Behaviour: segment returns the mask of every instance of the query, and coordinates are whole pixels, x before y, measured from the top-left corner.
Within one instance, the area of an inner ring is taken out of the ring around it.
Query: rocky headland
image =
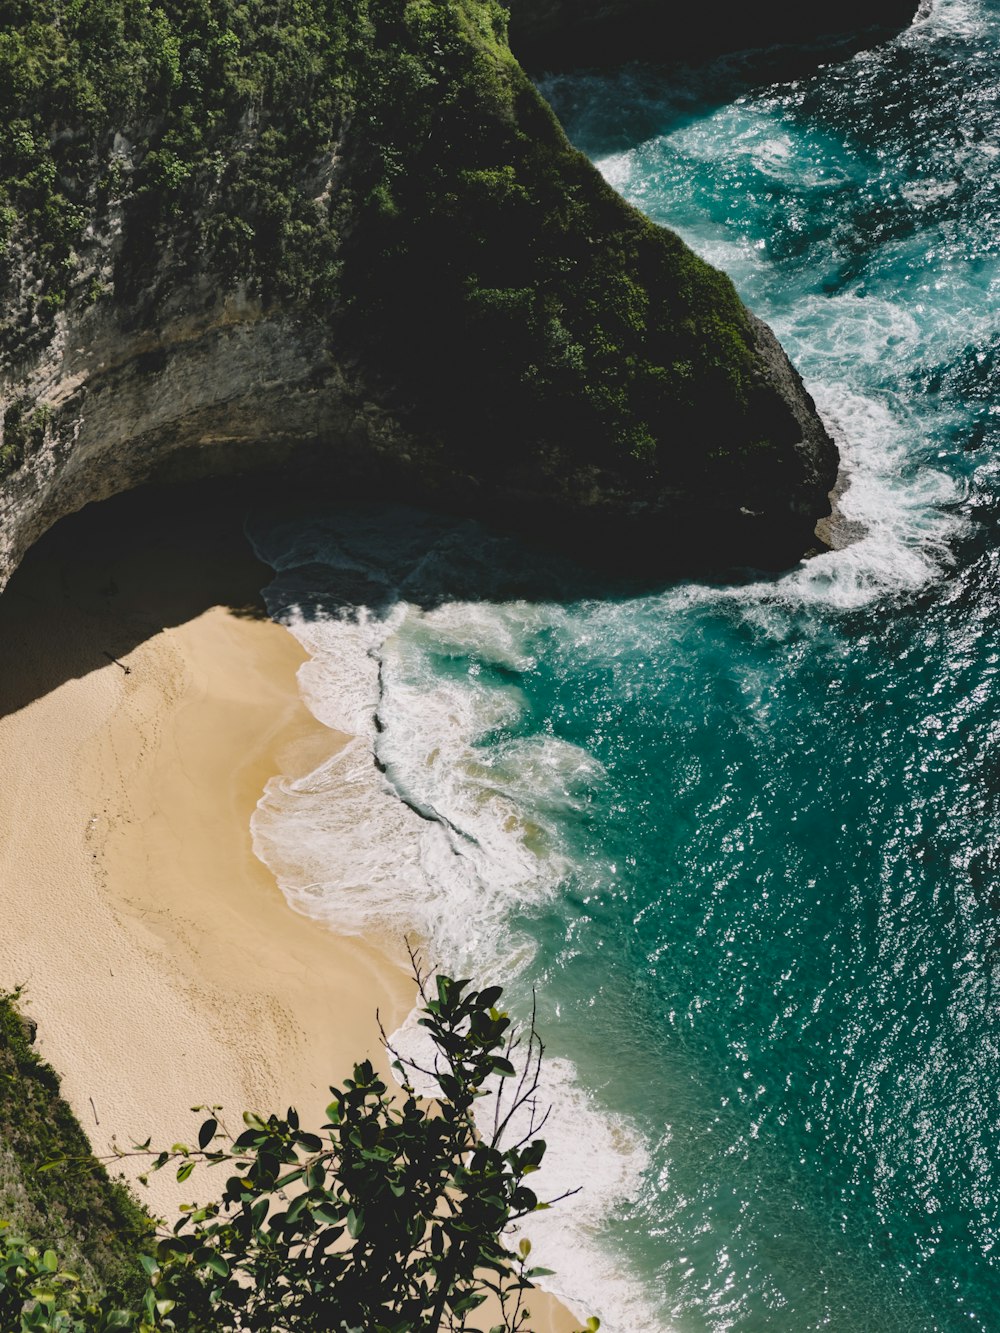
[[[836,474],[837,454],[795,372],[770,332],[742,306],[729,280],[623,202],[573,147],[507,45],[507,11],[494,1],[305,3],[263,19],[244,6],[173,6],[170,18],[111,1],[80,17],[37,6],[0,51],[0,279],[5,297],[0,328],[0,582],[34,540],[62,515],[143,482],[273,467],[346,492],[393,493],[518,525],[524,532],[648,572],[733,564],[788,565],[809,548]]]

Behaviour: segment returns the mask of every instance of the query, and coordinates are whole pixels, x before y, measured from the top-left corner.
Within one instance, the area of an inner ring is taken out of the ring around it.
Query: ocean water
[[[1000,3],[942,0],[896,41],[795,82],[750,90],[740,59],[669,80],[648,70],[564,77],[545,85],[570,134],[621,192],[731,274],[747,302],[773,325],[802,372],[842,450],[850,481],[841,509],[863,535],[852,545],[775,577],[670,585],[639,595],[584,587],[574,572],[471,525],[384,506],[254,517],[250,535],[275,570],[268,606],[310,650],[300,686],[316,717],[356,739],[315,771],[272,780],[254,817],[254,843],[295,905],[342,930],[415,935],[440,968],[507,985],[511,1006],[525,1015],[536,991],[552,1117],[542,1191],[583,1188],[527,1228],[556,1288],[612,1331],[914,1333],[1000,1329],[1000,895],[997,848],[1000,831],[1000,542]]]

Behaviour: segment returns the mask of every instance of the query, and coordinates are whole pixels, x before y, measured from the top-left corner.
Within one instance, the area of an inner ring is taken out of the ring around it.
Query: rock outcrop
[[[873,43],[909,26],[917,10],[917,0],[840,0],[832,4],[789,5],[778,0],[764,0],[756,4],[733,5],[715,0],[679,7],[664,0],[509,0],[511,13],[511,43],[516,54],[530,69],[549,70],[615,64],[630,60],[669,62],[702,59],[737,50],[849,41],[857,46]]]
[[[572,147],[506,47],[505,14],[493,0],[381,1],[338,6],[335,22],[317,0],[314,27],[266,2],[267,17],[222,2],[209,32],[199,5],[138,18],[124,0],[105,0],[115,20],[112,37],[67,17],[15,31],[0,57],[0,204],[5,315],[0,321],[0,583],[39,534],[65,513],[140,483],[270,466],[314,470],[358,491],[387,490],[501,520],[613,563],[656,571],[735,563],[788,565],[810,546],[836,475],[837,454],[796,374],[771,334],[742,307],[730,282],[624,203]],[[35,82],[13,76],[48,42],[52,59]],[[67,86],[45,76],[58,54]]]

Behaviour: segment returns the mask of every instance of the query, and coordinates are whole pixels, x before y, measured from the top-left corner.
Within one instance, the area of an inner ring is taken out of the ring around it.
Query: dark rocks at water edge
[[[680,5],[663,0],[510,0],[512,45],[519,58],[533,71],[567,69],[582,66],[607,66],[635,60],[669,63],[708,59],[729,52],[780,46],[835,45],[859,48],[876,43],[908,27],[917,13],[917,0],[843,0],[830,4],[790,4],[769,0],[754,4],[721,3],[717,0]]]
[[[5,125],[0,273],[0,584],[31,543],[60,516],[137,484],[268,468],[323,479],[337,493],[395,495],[501,521],[605,564],[651,573],[732,565],[788,565],[809,549],[836,473],[837,456],[806,392],[772,335],[742,306],[730,281],[623,202],[568,141],[506,44],[506,11],[493,0],[446,0],[414,7],[395,0],[336,6],[304,2],[291,14],[275,0],[249,7],[220,0],[211,27],[193,0],[155,19],[120,0],[105,0],[110,26],[96,29],[52,0],[9,29],[0,56],[0,125]],[[59,83],[14,74],[44,66],[46,48],[64,73]]]

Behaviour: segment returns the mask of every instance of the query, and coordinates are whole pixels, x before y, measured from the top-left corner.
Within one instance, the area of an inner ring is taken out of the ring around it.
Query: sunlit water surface
[[[836,436],[851,476],[841,508],[867,535],[848,549],[742,586],[673,585],[648,596],[580,598],[570,575],[470,526],[384,509],[254,521],[253,539],[278,572],[269,603],[311,651],[301,688],[318,717],[358,739],[304,779],[273,781],[254,820],[255,843],[298,905],[346,930],[417,931],[441,967],[505,983],[523,1014],[536,987],[554,1115],[545,1192],[581,1183],[584,1191],[529,1228],[558,1288],[619,1333],[661,1329],[868,1333],[1000,1328],[1000,1025],[997,1012],[1000,638],[997,499],[1000,426],[1000,7],[985,0],[941,0],[932,17],[887,46],[802,80],[730,98],[725,67],[665,85],[647,72],[562,78],[545,86],[573,137],[621,192],[731,274],[747,302],[776,328]]]

